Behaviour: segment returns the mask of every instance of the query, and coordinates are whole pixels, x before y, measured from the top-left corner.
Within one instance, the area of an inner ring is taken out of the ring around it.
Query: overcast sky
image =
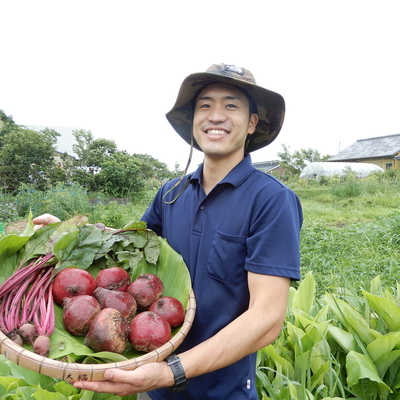
[[[283,142],[290,147],[291,151],[311,148],[332,155],[360,139],[400,133],[400,44],[400,2],[381,0],[289,0],[203,1],[179,0],[141,1],[131,0],[97,1],[41,1],[1,0],[0,108],[19,125],[56,126],[90,130],[95,137],[115,140],[119,150],[149,154],[173,168],[176,161],[183,169],[190,149],[168,124],[164,114],[173,106],[181,81],[191,73],[203,71],[212,64],[223,62],[249,68],[255,76],[258,84],[283,95],[286,102],[286,119],[279,137],[268,147],[253,153],[253,161],[275,160]],[[201,153],[196,150],[191,170],[201,161]]]

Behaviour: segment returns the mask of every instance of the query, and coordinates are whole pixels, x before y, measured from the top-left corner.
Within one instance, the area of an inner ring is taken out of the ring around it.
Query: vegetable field
[[[260,400],[400,400],[400,180],[395,173],[386,173],[363,180],[353,179],[350,175],[345,179],[320,182],[292,181],[287,184],[299,195],[303,205],[305,219],[301,237],[302,281],[292,283],[286,318],[280,335],[275,342],[258,352],[257,381]],[[65,382],[46,377],[17,366],[1,357],[0,370],[0,399],[23,399],[27,398],[64,400],[95,399],[120,400],[118,396],[79,391]],[[144,201],[126,205],[112,204],[106,207],[100,200],[96,207],[87,209],[91,222],[102,222],[109,226],[122,226],[130,220],[138,218],[148,205],[150,194]],[[76,195],[68,206],[68,218],[80,213],[71,204],[77,200]],[[44,204],[40,212],[47,211]],[[53,208],[56,202],[50,200]],[[134,395],[125,399],[135,399]]]

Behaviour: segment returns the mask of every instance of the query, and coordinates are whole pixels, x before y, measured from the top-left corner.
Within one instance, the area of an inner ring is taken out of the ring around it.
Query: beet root
[[[83,295],[64,299],[63,320],[65,328],[70,334],[77,336],[85,336],[88,331],[91,324],[96,315],[102,310],[99,303],[94,297],[87,295]]]
[[[35,353],[44,357],[48,357],[48,356],[50,352],[50,345],[51,345],[49,337],[41,335],[37,337],[33,344],[33,349]]]
[[[154,312],[162,317],[167,320],[167,321],[171,327],[175,327],[179,326],[183,323],[185,316],[185,312],[184,308],[182,304],[177,298],[171,297],[165,296],[167,297],[162,297],[155,302],[150,306],[149,310]]]
[[[54,280],[52,290],[53,298],[55,303],[63,307],[63,302],[64,298],[70,298],[82,295],[92,295],[96,287],[96,280],[88,271],[77,268],[70,267],[64,269],[57,274]]]
[[[98,287],[93,294],[99,303],[102,309],[105,308],[113,308],[119,311],[126,320],[130,322],[136,314],[137,308],[136,302],[132,295],[128,293],[114,290],[110,290],[100,287]]]
[[[96,315],[84,340],[84,344],[96,352],[107,351],[121,354],[126,348],[128,342],[129,326],[128,322],[126,321],[118,310],[110,308],[104,308]]]
[[[142,274],[128,286],[127,292],[131,294],[135,299],[137,303],[138,310],[141,311],[146,310],[157,300],[162,296],[164,289],[164,285],[160,278],[155,275],[151,274]]]
[[[129,341],[133,348],[139,351],[150,352],[163,345],[171,339],[171,328],[167,321],[154,312],[149,311],[145,311],[135,316],[130,325]]]
[[[37,332],[36,328],[33,324],[29,323],[24,323],[26,324],[21,325],[19,329],[18,328],[18,333],[22,339],[24,343],[30,344],[34,344],[33,343],[37,337]]]
[[[128,287],[131,282],[129,273],[124,269],[120,267],[112,267],[110,268],[102,269],[99,273],[96,278],[96,286],[105,288],[111,290],[126,291]]]

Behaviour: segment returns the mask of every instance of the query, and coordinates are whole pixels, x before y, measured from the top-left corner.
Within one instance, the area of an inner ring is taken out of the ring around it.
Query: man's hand
[[[118,369],[111,369],[106,371],[104,375],[106,381],[78,381],[73,383],[76,388],[84,389],[102,393],[112,393],[120,396],[124,396],[136,393],[141,393],[156,389],[163,387],[173,386],[174,380],[172,371],[168,365],[164,362],[155,362],[142,365],[136,369],[131,371],[127,371]]]
[[[60,219],[50,214],[43,214],[33,219],[32,221],[34,224],[35,225],[34,229],[36,230],[48,224],[59,222],[60,222]]]

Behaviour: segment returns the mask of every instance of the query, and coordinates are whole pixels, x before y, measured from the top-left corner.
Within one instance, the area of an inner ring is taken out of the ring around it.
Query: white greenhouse
[[[300,174],[300,178],[309,179],[314,179],[318,180],[322,176],[329,178],[329,177],[338,176],[338,177],[342,176],[350,169],[355,172],[357,177],[362,178],[366,177],[374,172],[385,172],[382,168],[374,164],[370,163],[362,163],[340,162],[313,162],[308,165],[302,170]]]

